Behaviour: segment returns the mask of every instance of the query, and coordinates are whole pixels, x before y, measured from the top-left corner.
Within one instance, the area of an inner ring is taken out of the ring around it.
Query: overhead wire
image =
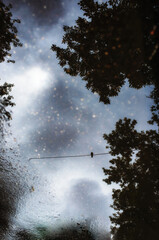
[[[78,155],[72,155],[68,156],[70,155],[62,156],[57,156],[43,157],[37,157],[29,158],[29,162],[30,160],[34,160],[35,158],[35,160],[42,159],[53,159],[68,158],[74,158],[85,157],[89,157],[89,155],[92,159],[94,155],[95,156],[110,154],[108,153],[95,153],[91,152],[90,154]]]

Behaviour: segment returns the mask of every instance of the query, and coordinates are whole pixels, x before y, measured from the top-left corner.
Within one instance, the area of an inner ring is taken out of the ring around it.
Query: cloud
[[[67,148],[68,150],[71,146],[76,140],[78,136],[76,129],[72,127],[60,124],[61,125],[59,125],[55,123],[48,123],[47,125],[45,121],[44,123],[44,127],[40,126],[39,128],[35,129],[34,133],[30,136],[30,141],[34,146],[34,150],[39,153],[42,153],[44,156],[44,152],[47,152],[47,155],[53,153],[60,153],[61,156],[62,152]]]
[[[87,90],[80,87],[80,84],[78,85],[70,80],[70,82],[60,78],[57,75],[54,83],[50,84],[48,88],[41,93],[37,98],[34,98],[34,104],[30,106],[28,114],[23,121],[28,129],[29,123],[31,123],[31,127],[28,136],[28,140],[31,144],[28,148],[32,149],[32,152],[42,154],[44,155],[53,154],[53,155],[58,154],[62,155],[64,153],[75,152],[79,153],[84,145],[88,153],[90,148],[93,143],[94,146],[94,140],[97,140],[99,135],[98,130],[98,122],[100,117],[96,111],[96,104],[89,105],[90,97],[86,98],[85,93],[87,96]],[[92,135],[92,141],[88,138]],[[96,137],[93,141],[93,134]],[[80,140],[82,136],[83,140],[81,142]],[[92,102],[94,96],[92,94]],[[85,143],[85,142],[87,142],[87,149]],[[102,132],[101,135],[102,138]]]
[[[58,19],[63,16],[65,11],[64,10],[63,1],[59,0],[44,0],[46,1],[40,0],[11,0],[7,2],[11,2],[13,6],[13,10],[19,11],[20,9],[21,13],[24,9],[27,9],[29,13],[28,19],[29,18],[30,18],[29,21],[34,21],[34,23],[40,26],[45,26],[52,25],[56,23],[57,23]]]
[[[65,211],[68,215],[77,216],[83,215],[84,217],[92,219],[98,217],[105,218],[107,215],[107,210],[106,197],[103,193],[101,187],[99,183],[95,181],[87,179],[81,179],[74,181],[73,185],[70,189],[66,196],[66,207]]]
[[[58,83],[54,83],[50,84],[48,88],[42,94],[38,95],[34,98],[35,100],[34,104],[29,107],[28,117],[24,116],[24,121],[26,126],[29,126],[30,122],[32,126],[29,132],[28,140],[31,144],[30,148],[34,150],[39,153],[47,152],[47,154],[52,153],[58,152],[62,153],[66,148],[70,149],[75,142],[78,137],[78,130],[75,125],[76,119],[72,118],[72,113],[75,112],[74,115],[77,114],[77,110],[70,110],[75,108],[74,104],[69,98],[69,91],[65,88],[65,84],[60,81]]]
[[[74,219],[79,219],[79,221],[86,220],[89,225],[95,228],[94,230],[99,232],[104,229],[107,229],[110,223],[109,218],[110,210],[108,210],[108,201],[110,201],[103,192],[100,185],[97,181],[84,178],[86,179],[82,179],[74,180],[72,186],[65,196],[65,209],[63,213],[63,215],[69,216]]]
[[[32,100],[36,97],[43,91],[47,88],[47,84],[49,84],[49,81],[50,77],[48,72],[44,70],[39,66],[32,66],[34,67],[30,67],[24,71],[19,74],[16,75],[16,77],[12,77],[12,81],[16,84],[13,90],[13,95],[15,90],[16,91],[15,100],[18,105],[19,110],[25,109],[28,105],[32,104]]]

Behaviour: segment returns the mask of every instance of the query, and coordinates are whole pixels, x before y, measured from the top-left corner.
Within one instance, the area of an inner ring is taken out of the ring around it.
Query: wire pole
[[[90,154],[78,155],[64,156],[59,156],[45,157],[31,158],[29,158],[29,161],[34,159],[38,160],[36,159],[53,159],[68,158],[76,158],[85,157],[89,157],[89,155],[92,159],[94,155],[95,156],[110,154],[108,153],[96,153],[96,154],[92,152]]]

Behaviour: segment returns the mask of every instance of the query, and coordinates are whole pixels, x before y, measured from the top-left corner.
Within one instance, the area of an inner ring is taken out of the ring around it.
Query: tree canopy
[[[108,142],[110,149],[110,154],[115,157],[109,161],[111,165],[109,169],[103,169],[106,177],[104,181],[108,184],[115,183],[119,184],[119,189],[113,189],[113,204],[112,206],[116,212],[110,218],[113,225],[112,231],[115,240],[127,240],[125,239],[134,240],[140,239],[142,240],[157,239],[159,232],[158,226],[159,218],[159,176],[159,136],[156,130],[143,131],[139,132],[135,129],[136,122],[137,121],[125,118],[124,120],[119,120],[116,124],[116,128],[109,134],[104,134],[104,139]]]
[[[45,227],[37,227],[36,232],[36,233],[29,232],[26,230],[21,230],[19,233],[18,231],[16,236],[18,240],[24,240],[22,239],[29,240],[76,240],[95,240],[95,238],[91,232],[88,227],[83,224],[77,223],[76,225],[64,226],[62,228],[53,230],[54,231],[47,231],[49,230]],[[106,240],[110,240],[109,236],[106,236]]]
[[[126,79],[128,78],[129,86],[138,89],[146,85],[154,84],[157,85],[158,74],[159,54],[158,46],[159,42],[159,30],[158,26],[159,22],[159,5],[158,1],[145,1],[139,0],[131,1],[127,0],[119,1],[111,0],[101,4],[92,0],[81,0],[79,4],[84,13],[83,16],[78,18],[75,26],[64,26],[64,34],[62,42],[65,46],[64,49],[53,44],[51,49],[55,51],[60,64],[64,69],[66,73],[72,76],[81,76],[83,80],[87,82],[86,87],[92,91],[98,93],[102,102],[106,103],[110,103],[110,97],[117,96]]]
[[[12,101],[13,96],[10,96],[10,92],[13,86],[13,84],[4,83],[4,84],[0,86],[0,114],[1,112],[0,118],[0,122],[5,121],[7,121],[11,120],[11,112],[6,108],[9,106],[13,107],[15,105]]]
[[[2,62],[6,60],[6,58],[8,58],[7,62],[13,62],[14,64],[14,60],[8,59],[11,57],[11,53],[10,53],[12,45],[15,47],[22,46],[21,42],[20,41],[17,36],[17,29],[15,25],[15,23],[20,23],[20,19],[14,19],[12,18],[12,14],[11,10],[12,6],[10,3],[7,7],[2,0],[0,0],[0,25],[1,23],[0,30],[0,62]],[[15,105],[12,101],[12,96],[10,96],[10,92],[13,86],[13,84],[5,83],[2,85],[0,85],[0,125],[1,125],[3,121],[7,121],[11,119],[11,112],[6,108],[10,106],[11,107]]]
[[[12,44],[15,47],[22,46],[22,45],[17,35],[17,29],[15,25],[15,23],[20,23],[20,20],[18,19],[14,19],[12,18],[12,14],[11,10],[12,6],[10,3],[8,6],[4,4],[5,3],[1,0],[0,1],[0,25],[1,23],[0,32],[0,62],[4,62],[7,57],[11,58],[11,54],[10,52]],[[7,62],[14,62],[14,60],[12,60],[8,59]]]
[[[150,98],[152,98],[154,102],[155,103],[151,106],[151,110],[152,116],[150,121],[148,121],[148,123],[153,124],[157,124],[158,128],[159,126],[159,88],[154,88],[154,89],[151,93]]]
[[[0,237],[3,238],[3,234],[9,226],[10,216],[15,210],[16,201],[19,196],[19,189],[21,188],[14,183],[19,180],[16,174],[12,177],[12,173],[15,172],[15,168],[13,172],[12,164],[7,162],[9,158],[7,155],[9,151],[6,151],[6,143],[4,138],[5,132],[4,124],[9,122],[11,119],[11,114],[10,107],[14,106],[12,99],[13,98],[10,94],[11,90],[12,90],[13,84],[7,83],[2,84],[4,85],[0,85],[0,168],[1,172],[0,185],[0,226],[1,224],[0,233]],[[7,62],[13,62],[15,61],[10,59],[11,55],[10,51],[12,46],[17,47],[22,45],[19,40],[17,36],[17,29],[15,24],[21,22],[17,19],[12,19],[11,5],[5,5],[3,1],[0,0],[0,63],[5,61],[7,58]]]
[[[101,101],[106,104],[110,103],[110,98],[117,95],[127,79],[130,87],[138,89],[147,85],[153,85],[154,88],[150,96],[154,101],[151,111],[152,115],[149,124],[156,124],[159,128],[159,83],[158,79],[159,73],[159,4],[157,0],[148,1],[136,0],[132,1],[128,0],[110,0],[100,4],[92,0],[81,0],[79,4],[84,13],[83,16],[78,18],[74,26],[64,26],[64,34],[62,42],[64,47],[59,47],[53,44],[51,49],[55,52],[61,66],[68,75],[75,76],[79,75],[86,83],[86,87],[92,91],[98,93]],[[113,207],[115,211],[114,215],[110,218],[113,225],[112,228],[113,239],[118,240],[142,240],[157,239],[159,232],[158,228],[159,216],[159,159],[158,155],[159,149],[159,138],[158,131],[152,130],[139,132],[135,128],[137,121],[125,118],[124,120],[119,120],[116,124],[116,128],[109,134],[104,134],[104,139],[108,142],[110,149],[110,154],[114,157],[110,161],[110,168],[103,169],[106,176],[105,182],[108,184],[117,183],[119,188],[113,190]]]

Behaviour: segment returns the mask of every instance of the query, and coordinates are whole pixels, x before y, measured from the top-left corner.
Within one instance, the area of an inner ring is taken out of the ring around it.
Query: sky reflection
[[[20,18],[22,23],[19,27],[19,36],[23,44],[23,48],[14,50],[14,58],[16,62],[14,65],[2,63],[0,67],[2,80],[16,85],[13,90],[14,100],[16,104],[13,110],[12,131],[13,137],[19,146],[20,156],[19,164],[24,171],[23,177],[26,181],[26,191],[17,202],[17,209],[16,214],[11,218],[16,230],[20,228],[28,229],[40,224],[49,226],[54,225],[61,225],[65,222],[89,220],[93,222],[97,220],[101,223],[100,228],[104,231],[109,229],[110,222],[108,217],[112,211],[109,206],[111,202],[111,187],[106,185],[102,180],[105,177],[101,167],[108,167],[109,155],[96,157],[92,159],[88,157],[81,159],[46,160],[28,161],[29,157],[88,154],[92,151],[96,153],[108,151],[105,149],[106,143],[103,138],[103,134],[112,130],[116,121],[120,118],[127,116],[137,119],[138,123],[137,127],[139,130],[148,128],[147,120],[150,118],[149,108],[151,104],[151,100],[145,97],[149,95],[150,87],[146,87],[140,90],[136,90],[128,88],[127,84],[123,87],[118,97],[112,99],[111,105],[106,105],[98,102],[99,98],[98,95],[92,93],[85,88],[85,84],[79,77],[75,78],[66,75],[59,66],[54,53],[50,50],[52,43],[60,45],[61,41],[63,24],[72,25],[77,17],[82,14],[76,1],[53,1],[49,0],[45,1],[22,1],[14,0],[13,7],[14,16]],[[16,157],[13,161],[17,162]]]

